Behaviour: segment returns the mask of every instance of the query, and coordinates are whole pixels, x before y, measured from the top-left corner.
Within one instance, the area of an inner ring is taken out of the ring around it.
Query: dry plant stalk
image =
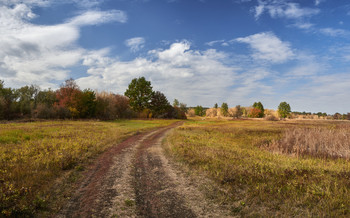
[[[341,158],[350,159],[350,126],[346,125],[347,126],[339,126],[336,128],[328,129],[330,128],[295,128],[287,129],[284,134],[283,138],[279,140],[275,140],[262,146],[269,151],[286,154],[296,155],[297,157],[305,155],[309,155],[318,157],[329,158]]]

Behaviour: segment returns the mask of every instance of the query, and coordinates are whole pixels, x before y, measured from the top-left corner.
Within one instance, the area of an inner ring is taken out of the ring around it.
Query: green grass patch
[[[38,210],[42,210],[52,196],[49,196],[50,190],[61,176],[70,171],[83,171],[85,165],[100,153],[129,136],[138,132],[161,126],[166,126],[176,121],[170,120],[123,120],[112,122],[78,121],[55,121],[24,123],[20,123],[0,124],[0,216],[31,216]]]
[[[224,191],[218,197],[226,203],[231,205],[232,215],[249,216],[308,216],[345,217],[350,216],[350,162],[343,159],[328,159],[312,157],[306,157],[298,158],[288,155],[275,154],[259,148],[259,144],[282,138],[284,129],[298,126],[311,128],[319,126],[332,128],[333,122],[272,122],[264,121],[240,120],[238,121],[195,121],[189,122],[175,130],[167,139],[169,151],[179,160],[188,164],[197,170],[207,172]]]

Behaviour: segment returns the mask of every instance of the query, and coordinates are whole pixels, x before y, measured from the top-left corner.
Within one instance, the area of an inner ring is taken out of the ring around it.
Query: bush
[[[45,104],[39,104],[33,112],[33,115],[31,115],[35,118],[44,119],[52,119],[56,118],[56,114],[54,108],[49,106]]]
[[[261,110],[257,108],[252,108],[249,112],[248,116],[252,118],[260,118],[261,116]]]
[[[272,115],[267,115],[265,118],[265,120],[270,121],[278,121],[279,120],[276,116]]]

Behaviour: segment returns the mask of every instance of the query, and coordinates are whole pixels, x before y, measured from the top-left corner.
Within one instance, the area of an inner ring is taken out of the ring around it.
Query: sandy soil
[[[166,134],[182,123],[176,123],[167,127],[159,128],[150,132],[136,135],[115,146],[103,153],[100,157],[87,171],[79,187],[66,205],[55,217],[228,217],[228,211],[206,198],[201,187],[207,182],[201,178],[196,178],[192,177],[178,164],[165,156],[161,144]]]

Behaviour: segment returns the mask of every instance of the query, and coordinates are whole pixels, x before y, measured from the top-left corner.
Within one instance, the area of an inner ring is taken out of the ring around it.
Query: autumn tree
[[[260,118],[264,117],[264,108],[261,102],[254,102],[253,107],[253,108],[261,110],[260,111],[259,115],[258,113],[258,118]],[[256,109],[255,112],[257,111]]]
[[[65,81],[65,83],[61,85],[60,89],[56,91],[56,97],[57,99],[56,108],[59,114],[59,118],[69,118],[67,117],[79,118],[80,115],[78,110],[79,104],[79,99],[81,96],[82,92],[79,87],[74,80],[75,79],[70,79]]]
[[[281,102],[278,107],[278,112],[280,116],[280,117],[285,118],[291,113],[291,109],[290,105],[286,102]]]
[[[261,110],[257,108],[253,107],[249,112],[248,116],[252,118],[260,118],[261,116]]]
[[[134,111],[138,112],[142,112],[144,109],[148,109],[149,107],[153,92],[152,89],[151,82],[146,80],[143,76],[138,78],[134,78],[129,85],[127,90],[126,90],[124,95],[128,97],[130,101],[130,105]]]
[[[233,117],[238,118],[239,118],[243,115],[243,111],[240,105],[238,105],[234,108],[236,108],[235,112],[235,116]]]

